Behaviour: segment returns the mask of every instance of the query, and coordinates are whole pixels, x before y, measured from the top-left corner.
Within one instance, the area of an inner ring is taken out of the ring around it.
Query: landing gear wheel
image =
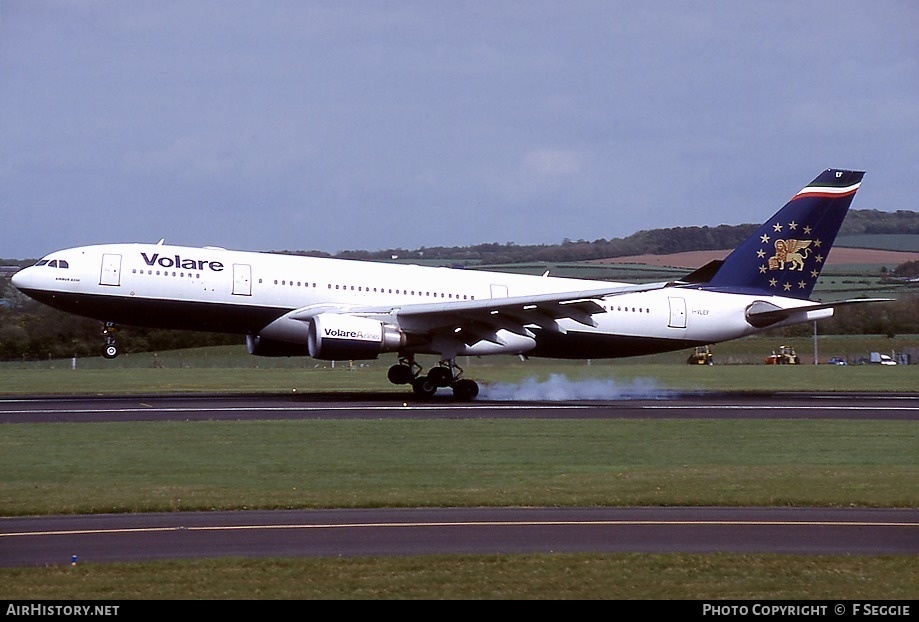
[[[428,378],[432,384],[438,387],[448,387],[453,381],[453,375],[450,369],[446,367],[433,367],[428,374]]]
[[[476,382],[470,379],[460,379],[454,383],[453,388],[454,397],[458,400],[466,401],[474,399],[479,394],[479,388]]]
[[[433,396],[438,388],[433,384],[427,376],[419,376],[412,381],[412,387],[416,396],[424,398],[429,398]]]
[[[391,383],[399,385],[412,382],[414,375],[410,366],[402,364],[397,364],[390,367],[387,374],[388,379]]]
[[[116,343],[115,334],[117,330],[114,324],[110,322],[104,323],[102,333],[105,339],[104,349],[102,354],[104,358],[111,359],[116,358],[119,352]]]

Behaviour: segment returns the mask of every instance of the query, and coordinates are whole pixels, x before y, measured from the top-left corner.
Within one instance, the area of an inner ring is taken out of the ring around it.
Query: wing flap
[[[567,319],[588,326],[597,326],[592,315],[606,311],[600,302],[605,297],[652,290],[666,287],[666,283],[610,287],[603,289],[464,301],[457,301],[445,303],[408,305],[384,310],[405,330],[424,333],[447,329],[464,329],[472,325],[487,326],[495,331],[501,329],[521,335],[526,334],[526,326],[533,325],[558,332],[565,332],[557,321]],[[366,309],[361,311],[368,313],[383,311]]]

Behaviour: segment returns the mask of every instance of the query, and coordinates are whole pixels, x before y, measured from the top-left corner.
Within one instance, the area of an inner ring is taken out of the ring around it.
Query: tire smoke
[[[504,383],[482,386],[478,395],[479,399],[498,401],[550,401],[595,400],[630,398],[640,398],[651,399],[664,397],[668,392],[657,387],[652,379],[642,378],[634,379],[630,385],[624,385],[611,379],[594,379],[573,381],[560,374],[551,374],[547,380],[541,381],[531,377],[518,384]]]

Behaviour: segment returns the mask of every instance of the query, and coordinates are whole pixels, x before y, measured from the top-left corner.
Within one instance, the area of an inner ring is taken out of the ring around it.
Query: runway
[[[448,397],[418,401],[401,394],[343,393],[223,395],[196,394],[6,398],[0,400],[0,423],[202,420],[337,419],[409,418],[414,419],[451,418],[555,418],[559,419],[662,418],[705,419],[752,418],[919,420],[919,394],[908,395],[781,393],[680,393],[672,392],[649,397],[627,397],[619,399],[555,401],[486,401],[458,402]]]
[[[408,508],[124,514],[0,518],[0,567],[77,563],[238,556],[255,557],[405,555],[464,553],[588,552],[694,552],[845,554],[919,554],[919,508],[897,509],[832,508],[626,507],[497,508]],[[676,394],[664,398],[531,403],[435,400],[408,403],[402,396],[353,394],[201,396],[177,395],[0,399],[0,423],[329,418],[738,418],[784,418],[919,419],[918,396],[765,394]]]

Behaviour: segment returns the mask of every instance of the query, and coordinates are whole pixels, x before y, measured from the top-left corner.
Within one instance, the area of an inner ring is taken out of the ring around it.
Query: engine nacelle
[[[309,352],[306,344],[293,342],[275,340],[259,335],[247,335],[247,347],[249,354],[266,357],[286,357],[307,356]]]
[[[358,360],[375,359],[380,353],[397,351],[406,345],[406,336],[398,328],[372,319],[343,314],[324,313],[314,316],[310,321],[308,336],[308,349],[310,356],[318,359],[331,360]]]

